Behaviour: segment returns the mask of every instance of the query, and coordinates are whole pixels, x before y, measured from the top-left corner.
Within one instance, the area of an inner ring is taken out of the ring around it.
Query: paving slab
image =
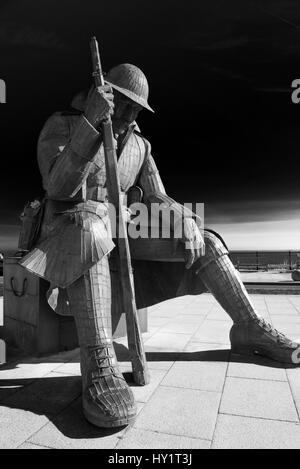
[[[163,309],[158,309],[151,313],[151,317],[154,318],[173,318],[178,314],[183,311],[183,307],[180,308],[175,310],[176,309],[171,309],[166,307]]]
[[[148,319],[148,329],[149,327],[150,323],[152,327],[161,327],[169,322],[169,318],[165,317],[154,316],[149,314]]]
[[[241,358],[239,355],[231,354],[231,361],[229,364],[227,372],[227,376],[231,377],[246,378],[259,379],[277,381],[287,381],[286,370],[278,365],[274,361],[263,358],[252,358],[258,363],[247,363],[247,358]],[[264,365],[268,362],[268,366]]]
[[[149,398],[161,381],[167,372],[174,362],[156,362],[151,360],[147,361],[150,378],[150,383],[144,386],[140,386],[136,385],[133,381],[132,366],[131,362],[125,362],[119,363],[119,368],[123,375],[126,380],[131,387],[135,397],[136,401],[142,403],[147,402]]]
[[[300,428],[299,424],[279,421],[242,417],[227,415],[219,415],[217,421],[216,428],[212,444],[212,449],[299,449],[300,445]]]
[[[299,416],[300,414],[300,368],[298,367],[296,368],[291,368],[286,370],[287,376],[291,389],[293,397],[298,413]]]
[[[256,308],[256,312],[258,316],[262,317],[266,320],[270,322],[271,320],[271,316],[269,312],[268,311],[268,310]]]
[[[24,443],[17,448],[18,449],[27,449],[31,450],[36,449],[51,449],[51,448],[43,446],[33,444],[25,442],[26,443]]]
[[[153,359],[151,359],[151,354],[147,354],[150,355],[150,358],[147,358],[147,362],[149,370],[150,369],[165,370],[169,370],[173,365],[175,363],[175,359],[174,361],[164,361],[158,360],[160,361],[156,361]],[[155,353],[152,353],[152,357],[155,356]]]
[[[61,373],[51,373],[37,380],[8,397],[3,400],[3,405],[15,408],[28,410],[42,414],[57,414],[81,394],[81,377],[77,376],[66,376]]]
[[[133,393],[136,401],[139,402],[147,402],[162,380],[167,372],[167,370],[153,369],[149,369],[150,379],[150,383],[144,386],[138,386],[129,381],[130,386]]]
[[[192,314],[192,311],[188,310],[188,313],[190,314],[178,314],[176,317],[176,321],[181,321],[182,323],[197,324],[202,323],[203,321],[206,317],[208,313],[201,312],[197,312],[197,314]]]
[[[275,303],[269,302],[267,300],[266,304],[269,311],[278,312],[282,312],[282,314],[286,314],[288,312],[295,312],[299,317],[299,312],[295,305],[288,301],[284,302],[277,302]]]
[[[289,299],[289,301],[295,308],[299,313],[300,315],[300,298],[298,297],[294,297],[290,296]]]
[[[288,382],[272,381],[256,379],[227,377],[225,384],[220,407],[220,413],[256,417],[279,420],[299,422],[297,413]]]
[[[81,405],[81,399],[79,399],[57,416],[40,430],[35,433],[32,437],[28,439],[27,443],[60,449],[110,449],[115,447],[119,440],[120,435],[125,432],[125,427],[115,430],[110,430],[101,429],[87,422],[83,415]]]
[[[26,363],[12,364],[8,363],[0,367],[0,402],[18,392],[22,391],[23,393],[25,387],[31,384],[36,380],[42,378],[48,374],[59,365],[63,366],[63,363],[48,362],[50,363]]]
[[[196,438],[191,438],[163,433],[133,428],[131,428],[118,443],[116,449],[210,449],[210,441]]]
[[[299,317],[299,312],[294,306],[289,303],[285,304],[272,305],[268,304],[267,307],[270,314],[270,315],[275,314],[281,314],[282,316],[283,317],[288,316],[293,314],[294,315]]]
[[[206,317],[207,320],[218,320],[230,322],[232,325],[233,323],[233,322],[227,313],[223,310],[221,311],[213,309],[211,312],[210,311]]]
[[[0,366],[0,380],[17,380],[22,379],[33,380],[39,378],[41,378],[58,367],[64,364],[63,360],[59,363],[55,362],[35,363],[22,363],[12,364],[8,363],[4,365]]]
[[[44,415],[39,415],[29,411],[18,408],[11,408],[7,406],[0,406],[0,449],[11,449],[16,448],[19,446],[33,434],[49,422],[48,418]]]
[[[269,310],[268,310],[267,306],[263,306],[257,305],[254,304],[255,309],[261,314],[265,314],[267,315],[269,314]]]
[[[299,313],[294,303],[291,303],[287,298],[284,300],[276,300],[276,296],[275,295],[275,299],[270,299],[269,295],[266,299],[266,305],[269,310],[271,309],[275,311],[276,310],[281,311],[284,313],[283,314],[287,311],[293,310],[299,314]]]
[[[299,313],[294,309],[289,309],[285,311],[283,311],[279,309],[275,309],[271,308],[269,312],[271,318],[279,317],[282,318],[295,317],[299,317]]]
[[[213,320],[208,320],[206,319],[201,325],[197,332],[193,336],[193,340],[197,340],[203,342],[208,342],[212,343],[216,342],[223,343],[229,343],[229,332],[232,324],[227,321]]]
[[[135,428],[182,436],[211,440],[215,425],[221,394],[216,392],[183,389],[164,386],[159,386],[147,404],[142,410],[134,426]]]
[[[199,362],[195,361],[183,362],[179,361],[174,364],[172,368],[168,372],[162,381],[161,384],[165,386],[171,386],[181,388],[194,389],[210,391],[222,392],[227,368],[227,363],[223,362]]]
[[[300,325],[286,324],[287,325],[281,324],[279,325],[278,326],[278,330],[279,329],[281,333],[285,334],[288,338],[299,343],[300,343]]]
[[[161,326],[155,326],[149,325],[148,327],[148,331],[142,334],[143,340],[145,342],[147,340],[159,331]]]
[[[254,308],[259,311],[268,313],[269,311],[267,305],[265,303],[261,303],[253,302]]]
[[[284,308],[284,310],[281,309],[283,308],[271,307],[269,310],[270,317],[277,316],[278,316],[283,319],[289,316],[298,317],[299,319],[299,313],[294,309],[296,308]]]
[[[290,297],[290,295],[283,294],[279,294],[275,296],[270,294],[266,294],[265,297],[266,302],[273,303],[284,302],[288,302]]]
[[[149,314],[151,313],[158,308],[160,304],[159,303],[154,305],[153,305],[149,307],[147,307],[148,312]]]
[[[197,303],[192,304],[194,305],[189,305],[183,309],[183,312],[179,314],[190,315],[198,315],[208,314],[215,305],[211,303],[206,302],[204,303],[199,302]]]
[[[171,333],[163,332],[158,331],[156,334],[145,341],[145,351],[160,351],[169,352],[167,351],[176,352],[181,351],[185,346],[190,339],[192,334]]]
[[[175,321],[170,321],[166,324],[160,328],[159,332],[162,333],[167,333],[172,332],[170,333],[190,334],[195,334],[198,329],[199,328],[202,321],[201,320],[196,322],[186,322],[183,320],[173,320]]]
[[[68,362],[61,365],[55,369],[55,373],[60,373],[68,375],[73,375],[77,376],[80,375],[81,377],[80,362],[81,361],[71,361],[73,362]]]
[[[196,339],[192,338],[187,344],[184,349],[184,352],[191,352],[204,351],[208,352],[218,350],[230,353],[230,347],[228,347],[228,343],[203,342]],[[222,359],[227,362],[227,358],[223,357]],[[204,359],[205,359],[205,355],[203,354]]]
[[[290,316],[284,317],[277,315],[271,315],[272,319],[272,322],[275,327],[278,326],[292,325],[299,326],[300,324],[300,316]]]

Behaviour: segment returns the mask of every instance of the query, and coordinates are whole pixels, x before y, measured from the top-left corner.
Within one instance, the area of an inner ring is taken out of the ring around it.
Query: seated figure
[[[64,314],[68,308],[75,319],[81,352],[82,394],[84,415],[92,423],[100,427],[115,427],[127,424],[135,418],[136,408],[132,392],[119,369],[112,342],[111,298],[118,293],[111,291],[110,267],[114,259],[114,243],[110,233],[107,205],[105,164],[101,128],[102,122],[111,114],[118,159],[118,169],[122,191],[126,194],[132,186],[140,186],[145,204],[160,203],[173,208],[172,231],[182,218],[182,207],[167,195],[151,152],[150,144],[139,131],[135,120],[142,109],[152,111],[148,103],[148,85],[146,77],[140,69],[130,64],[121,64],[111,69],[105,77],[105,85],[76,96],[69,111],[54,113],[46,122],[40,134],[38,144],[38,162],[46,195],[45,211],[38,239],[32,249],[20,262],[25,268],[50,282],[48,302],[56,312]],[[186,211],[181,236],[176,246],[173,239],[166,240],[159,251],[153,248],[154,239],[130,239],[130,244],[138,307],[144,307],[172,297],[209,291],[233,321],[230,337],[232,351],[243,354],[257,353],[285,363],[293,363],[293,355],[299,346],[284,336],[259,316],[236,270],[230,260],[226,246],[220,237],[210,230],[200,230],[198,217]]]

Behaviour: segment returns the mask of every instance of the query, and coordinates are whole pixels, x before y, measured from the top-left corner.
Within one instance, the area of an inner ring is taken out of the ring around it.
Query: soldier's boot
[[[239,274],[234,267],[228,256],[228,252],[219,239],[209,232],[205,237],[205,247],[206,253],[204,257],[199,260],[197,273],[208,290],[212,293],[219,303],[232,319],[234,323],[231,329],[230,334],[231,348],[234,353],[245,354],[260,354],[281,362],[290,363],[294,364],[299,363],[298,354],[300,355],[300,344],[293,342],[258,315],[241,279]]]
[[[111,288],[109,267],[107,257],[105,257],[68,288],[68,294],[71,310],[75,319],[79,340],[81,357],[82,391],[83,412],[87,420],[98,427],[115,427],[129,424],[136,417],[136,406],[133,394],[119,369],[112,341],[111,310]]]

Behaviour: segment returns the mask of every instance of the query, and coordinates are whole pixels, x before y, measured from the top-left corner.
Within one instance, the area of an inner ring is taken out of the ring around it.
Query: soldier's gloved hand
[[[122,212],[124,220],[127,223],[131,223],[132,215],[133,215],[131,209],[126,206],[122,205]]]
[[[85,107],[84,114],[88,121],[98,130],[102,122],[106,120],[109,116],[113,114],[114,110],[114,97],[112,89],[110,85],[105,85],[97,88],[95,90],[94,86],[90,91],[87,98],[87,102]]]
[[[186,264],[186,268],[189,269],[192,265],[199,257],[204,255],[205,251],[205,244],[199,227],[196,223],[193,218],[184,218],[183,227],[183,236],[180,241],[184,243],[185,251]]]

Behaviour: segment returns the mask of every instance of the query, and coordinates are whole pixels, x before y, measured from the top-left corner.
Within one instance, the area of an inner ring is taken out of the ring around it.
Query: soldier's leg
[[[201,258],[197,261],[197,265],[196,274],[206,287],[214,296],[222,307],[230,316],[234,323],[230,332],[230,337],[232,350],[238,353],[259,353],[284,362],[295,363],[295,354],[300,345],[291,341],[275,329],[258,315],[252,302],[242,282],[239,274],[234,267],[228,256],[228,251],[220,240],[213,234],[205,231],[205,256]]]
[[[209,291],[211,292],[223,308],[230,316],[234,323],[251,319],[257,318],[258,315],[252,302],[242,282],[239,274],[236,270],[228,256],[228,251],[221,241],[212,233],[204,231],[205,251],[205,256],[199,259],[196,272]]]
[[[136,416],[136,408],[133,395],[118,367],[112,340],[111,313],[111,288],[109,267],[107,255],[68,288],[68,294],[71,310],[74,316],[78,333],[81,357],[81,368],[83,389],[82,394],[84,415],[92,423],[100,427],[113,427],[127,424]]]

